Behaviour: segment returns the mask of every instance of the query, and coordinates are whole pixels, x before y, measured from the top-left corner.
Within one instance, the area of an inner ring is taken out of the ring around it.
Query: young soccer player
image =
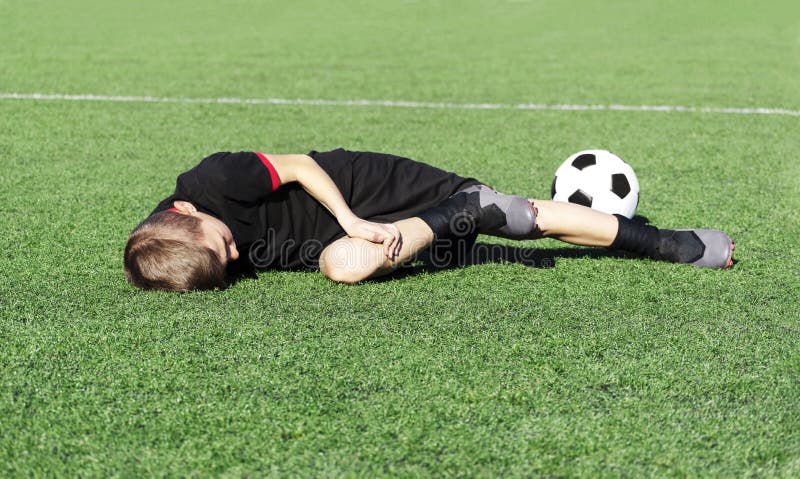
[[[226,287],[231,270],[318,268],[325,276],[337,282],[355,283],[389,273],[434,245],[439,261],[453,261],[481,233],[522,240],[550,237],[578,245],[607,247],[659,260],[725,269],[732,264],[733,242],[720,230],[665,230],[572,204],[504,195],[474,179],[462,177],[416,161],[392,155],[338,150],[287,155],[267,155],[259,152],[215,153],[178,177],[174,193],[160,203],[150,216],[131,232],[123,257],[127,280],[139,288],[184,291]]]

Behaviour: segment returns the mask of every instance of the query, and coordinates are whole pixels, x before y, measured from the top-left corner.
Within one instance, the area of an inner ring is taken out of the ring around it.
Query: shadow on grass
[[[454,256],[455,260],[444,261],[440,259],[431,258],[430,249],[421,253],[416,261],[403,266],[387,276],[375,278],[367,281],[374,282],[379,282],[433,272],[486,264],[520,264],[527,267],[545,269],[555,267],[558,259],[579,258],[620,258],[631,257],[623,253],[615,252],[602,248],[528,248],[496,244],[476,242],[467,254],[462,253]],[[236,262],[229,267],[229,287],[243,280],[257,279],[257,273],[245,262]],[[318,273],[318,270],[310,269],[306,271],[314,271]]]
[[[586,258],[624,258],[637,257],[623,252],[617,252],[602,248],[579,247],[549,248],[529,248],[478,242],[473,244],[470,251],[457,253],[452,248],[448,251],[450,256],[446,259],[434,258],[431,249],[421,252],[416,260],[400,267],[390,275],[366,280],[372,282],[381,282],[426,273],[492,263],[520,264],[528,267],[545,269],[555,267],[558,259]],[[228,266],[229,287],[242,280],[258,278],[257,273],[246,261],[238,261]],[[633,220],[645,224],[650,222],[646,216],[636,215]],[[310,267],[307,271],[318,271]]]
[[[558,259],[586,258],[627,258],[632,257],[624,253],[611,251],[604,248],[529,248],[478,242],[469,253],[448,264],[431,259],[428,254],[421,254],[418,262],[401,267],[390,275],[369,280],[373,282],[379,282],[411,276],[419,274],[486,264],[520,264],[527,267],[543,269],[555,267]]]

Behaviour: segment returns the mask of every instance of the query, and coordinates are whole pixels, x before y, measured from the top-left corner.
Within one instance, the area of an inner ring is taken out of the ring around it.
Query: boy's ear
[[[196,207],[191,203],[184,201],[174,201],[173,205],[180,213],[189,214],[197,212]]]

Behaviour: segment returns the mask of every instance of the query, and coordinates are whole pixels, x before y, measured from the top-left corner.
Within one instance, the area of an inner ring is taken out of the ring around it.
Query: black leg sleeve
[[[613,250],[619,250],[626,251],[649,257],[654,259],[658,259],[659,228],[633,221],[621,215],[616,214],[619,225],[617,235],[609,248]]]
[[[619,215],[615,215],[620,223],[616,238],[609,247],[610,249],[628,251],[657,260],[681,263],[692,263],[702,258],[705,252],[705,245],[695,232],[690,230],[681,230],[661,229],[648,225],[636,222]]]

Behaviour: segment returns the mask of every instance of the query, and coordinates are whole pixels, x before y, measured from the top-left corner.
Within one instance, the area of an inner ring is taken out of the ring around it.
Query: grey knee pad
[[[529,238],[536,225],[536,213],[528,199],[520,196],[501,194],[484,185],[474,185],[460,191],[468,194],[477,192],[481,209],[488,208],[492,209],[497,208],[505,216],[505,224],[495,229],[487,229],[481,228],[481,233],[497,235],[515,239],[522,239]]]

